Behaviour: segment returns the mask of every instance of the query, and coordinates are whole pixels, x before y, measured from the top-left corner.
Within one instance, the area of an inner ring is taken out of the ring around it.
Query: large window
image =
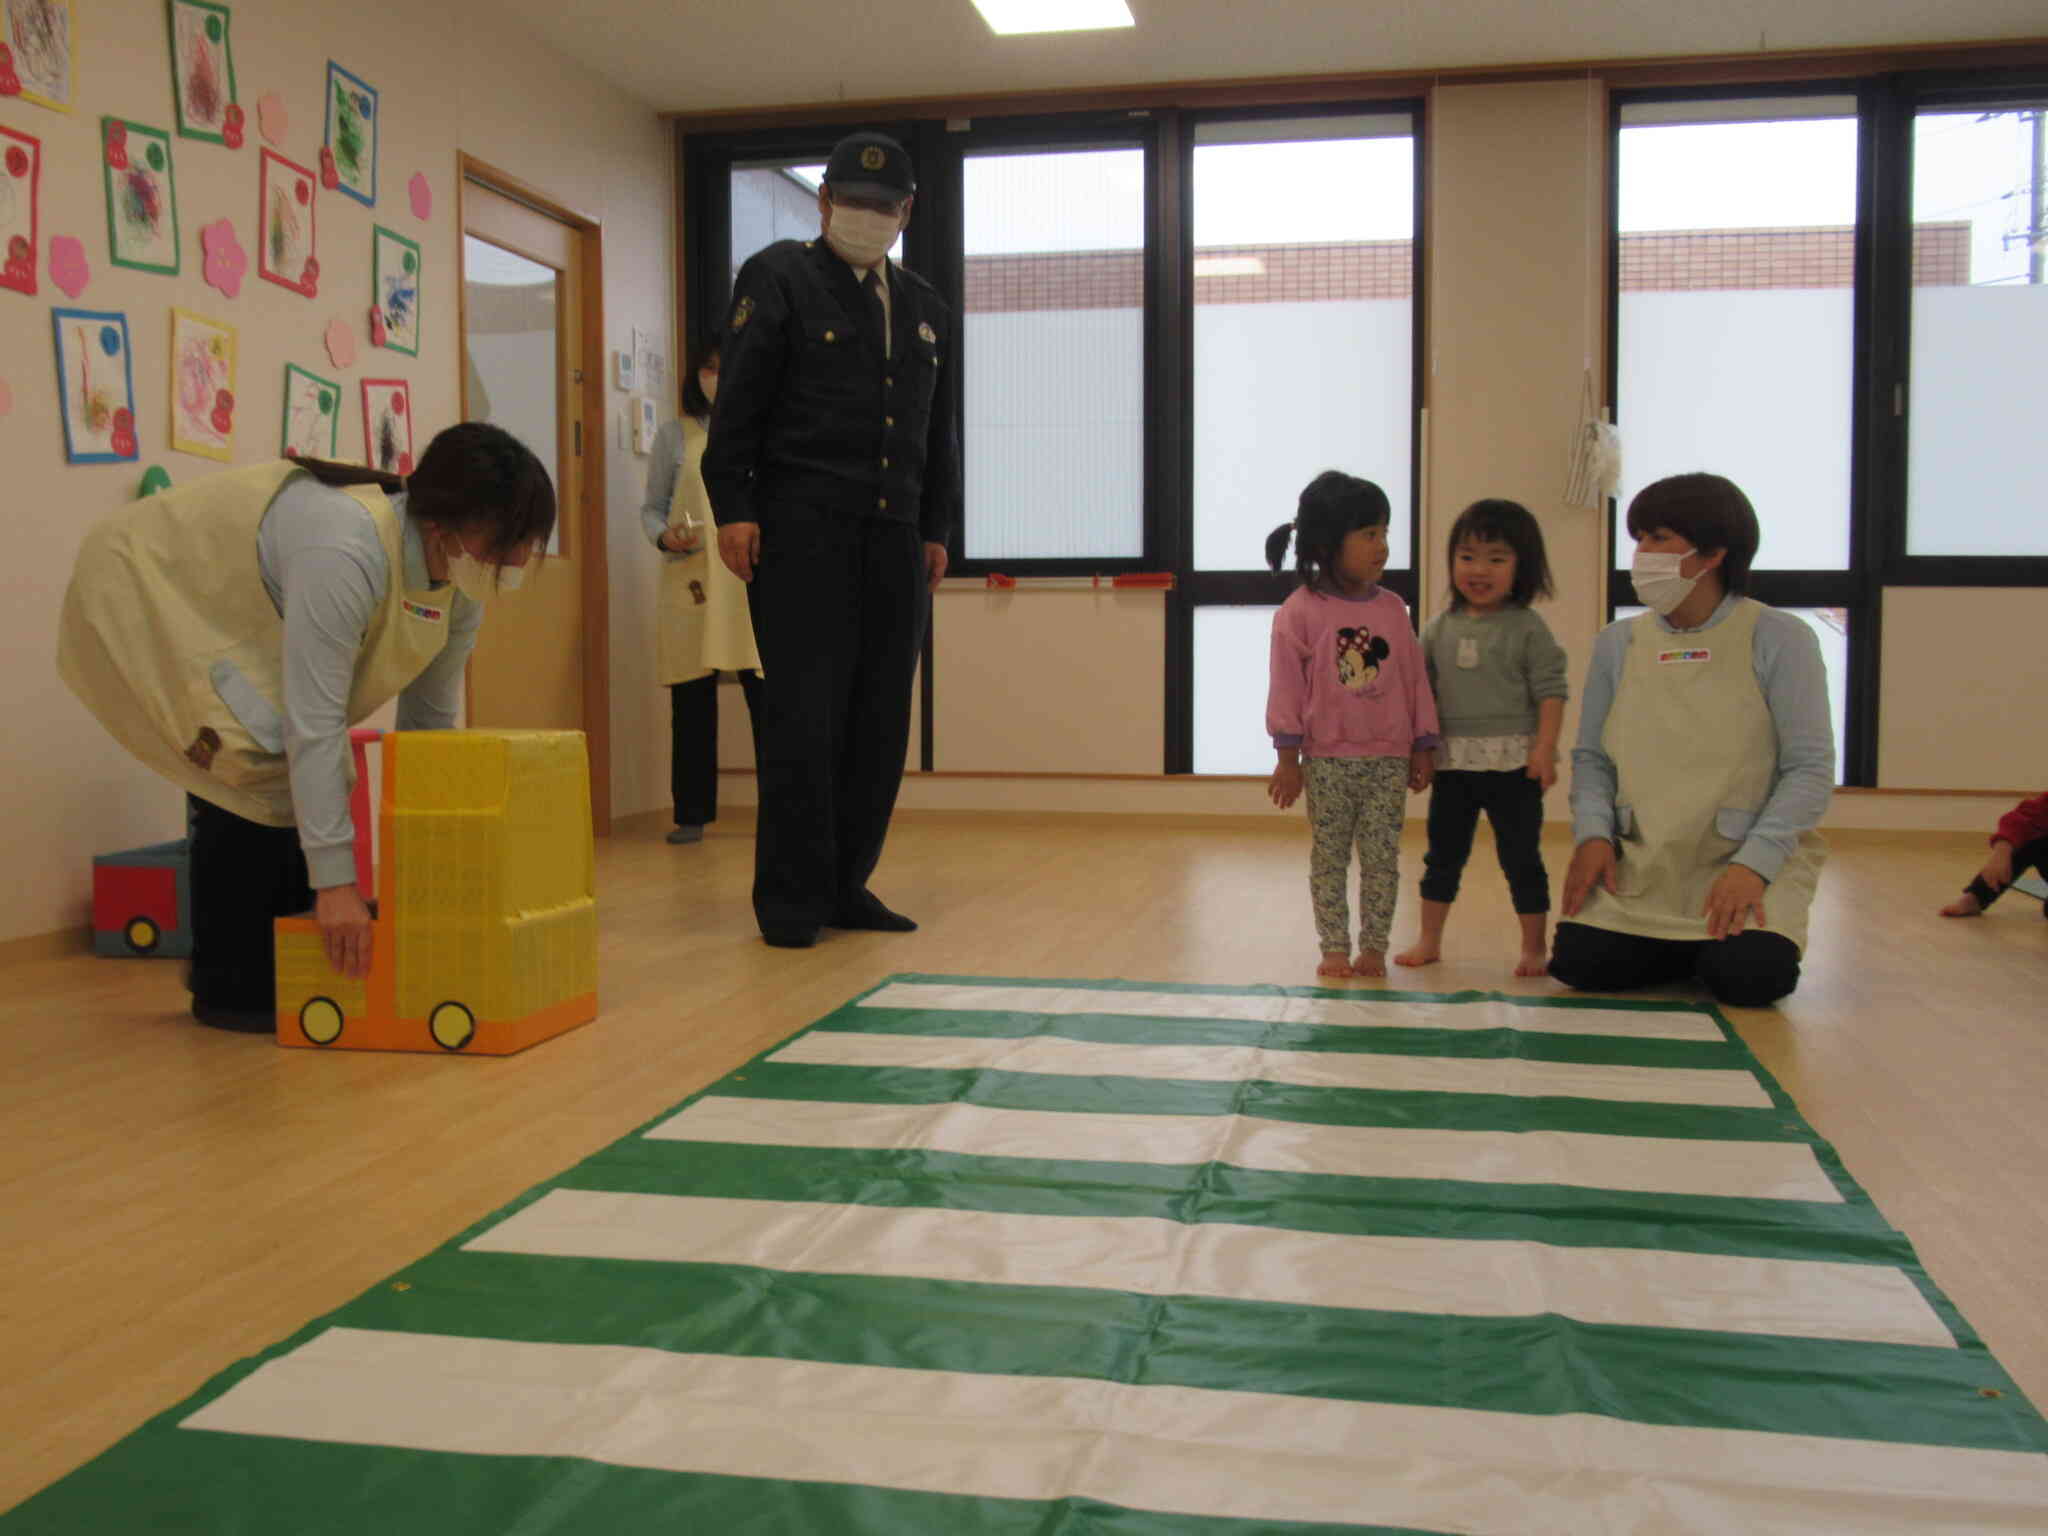
[[[1905,551],[1909,556],[2048,557],[2048,466],[2044,461],[2039,363],[2048,356],[2048,213],[2048,90],[2026,99],[1969,106],[1922,107],[1911,127],[1911,378],[1901,403],[1907,403]]]
[[[962,434],[965,489],[963,552],[969,561],[1072,559],[1137,560],[1145,551],[1145,245],[1144,152],[1137,147],[969,153],[962,166],[964,360]]]

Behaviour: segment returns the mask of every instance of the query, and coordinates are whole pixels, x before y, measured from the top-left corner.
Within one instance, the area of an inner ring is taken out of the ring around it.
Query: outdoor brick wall
[[[1854,279],[1854,229],[1847,227],[1788,227],[1732,230],[1688,230],[1624,235],[1619,244],[1623,291],[1678,291],[1847,287]],[[1195,301],[1199,305],[1406,298],[1412,291],[1412,246],[1407,240],[1315,244],[1206,247],[1196,251]],[[969,313],[1132,308],[1142,302],[1142,254],[1135,251],[970,256],[965,263],[965,307]],[[1923,224],[1914,229],[1914,281],[1922,286],[1968,284],[1970,225],[1965,221]],[[1257,267],[1223,275],[1204,275],[1202,267],[1213,262]]]

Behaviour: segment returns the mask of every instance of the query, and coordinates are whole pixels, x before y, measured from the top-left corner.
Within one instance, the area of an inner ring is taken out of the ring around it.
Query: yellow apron
[[[717,531],[701,476],[701,463],[708,436],[702,424],[687,415],[681,419],[681,454],[669,511],[670,526],[694,525],[702,542],[689,556],[664,555],[657,603],[659,679],[664,685],[688,681],[718,670],[760,669],[744,584],[728,570],[717,554]]]
[[[301,469],[281,459],[205,477],[134,503],[89,531],[81,547],[60,620],[58,669],[65,682],[116,739],[139,760],[192,794],[262,825],[293,826],[282,708],[283,621],[263,586],[258,550],[259,527],[274,497]],[[420,675],[446,644],[452,589],[405,592],[401,520],[380,488],[360,485],[339,490],[372,518],[392,572],[384,604],[371,618],[356,662],[347,709],[351,725],[367,717]]]
[[[1744,598],[1710,629],[1670,634],[1647,612],[1633,621],[1619,685],[1600,742],[1616,769],[1616,893],[1595,887],[1576,920],[1614,931],[1675,941],[1708,939],[1703,910],[1709,890],[1740,848],[1771,792],[1776,777],[1777,739],[1768,704],[1754,671],[1753,644],[1760,604]],[[1805,948],[1808,913],[1825,855],[1823,839],[1809,830],[1765,892],[1766,928]]]

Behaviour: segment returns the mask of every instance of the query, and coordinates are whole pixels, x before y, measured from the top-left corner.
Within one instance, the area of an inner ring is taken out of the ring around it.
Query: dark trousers
[[[821,925],[864,891],[882,851],[908,751],[911,689],[929,615],[922,541],[914,526],[880,521],[792,516],[763,525],[761,558],[749,590],[751,616],[764,673],[758,735],[759,789],[754,906],[763,929]]]
[[[1717,1001],[1736,1006],[1764,1006],[1790,993],[1798,983],[1801,956],[1798,947],[1781,934],[1752,929],[1723,940],[1684,941],[1649,938],[1567,921],[1557,924],[1548,974],[1571,988],[1588,991],[1622,991],[1679,981],[1699,981]]]
[[[1488,771],[1447,770],[1435,775],[1427,820],[1428,843],[1421,892],[1423,899],[1447,904],[1455,901],[1463,869],[1469,856],[1479,815],[1484,811],[1492,827],[1498,857],[1517,915],[1546,914],[1550,906],[1547,874],[1539,851],[1544,803],[1542,785],[1520,770]]]
[[[2015,847],[2012,857],[2012,875],[2015,880],[2026,874],[2030,869],[2037,869],[2048,875],[2048,835]],[[1979,877],[1973,877],[1965,890],[1976,899],[1981,907],[1988,909],[2004,891],[1994,891]],[[2048,915],[2048,902],[2044,902],[2044,915]]]
[[[307,914],[315,903],[297,827],[274,828],[259,824],[195,797],[189,797],[190,818],[189,869],[192,945],[188,976],[195,1005],[227,1010],[272,1010],[275,1006],[274,918]]]
[[[670,685],[672,738],[671,785],[674,819],[677,826],[703,826],[717,819],[718,674],[712,673],[700,678]],[[749,669],[737,672],[747,705],[758,760],[761,681],[759,674]]]

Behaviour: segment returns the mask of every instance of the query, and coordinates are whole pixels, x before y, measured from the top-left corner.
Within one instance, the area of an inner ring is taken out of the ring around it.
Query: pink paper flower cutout
[[[91,272],[82,243],[78,238],[69,236],[52,236],[49,247],[49,270],[52,281],[68,296],[75,299],[83,292],[90,279]]]
[[[237,297],[248,265],[247,254],[240,244],[230,220],[221,219],[202,227],[201,236],[205,259],[203,269],[204,280],[230,298]]]
[[[273,145],[282,146],[289,130],[289,116],[283,97],[275,92],[268,92],[259,99],[257,105],[258,118],[261,134]]]
[[[433,201],[431,187],[423,172],[415,172],[409,180],[408,187],[411,208],[415,216],[422,221],[430,219]]]
[[[330,322],[324,333],[326,349],[331,361],[336,367],[345,369],[353,366],[357,360],[356,342],[353,332],[341,318],[337,317]]]
[[[369,333],[372,346],[380,348],[386,346],[387,334],[385,323],[380,310],[374,306],[369,310]]]

